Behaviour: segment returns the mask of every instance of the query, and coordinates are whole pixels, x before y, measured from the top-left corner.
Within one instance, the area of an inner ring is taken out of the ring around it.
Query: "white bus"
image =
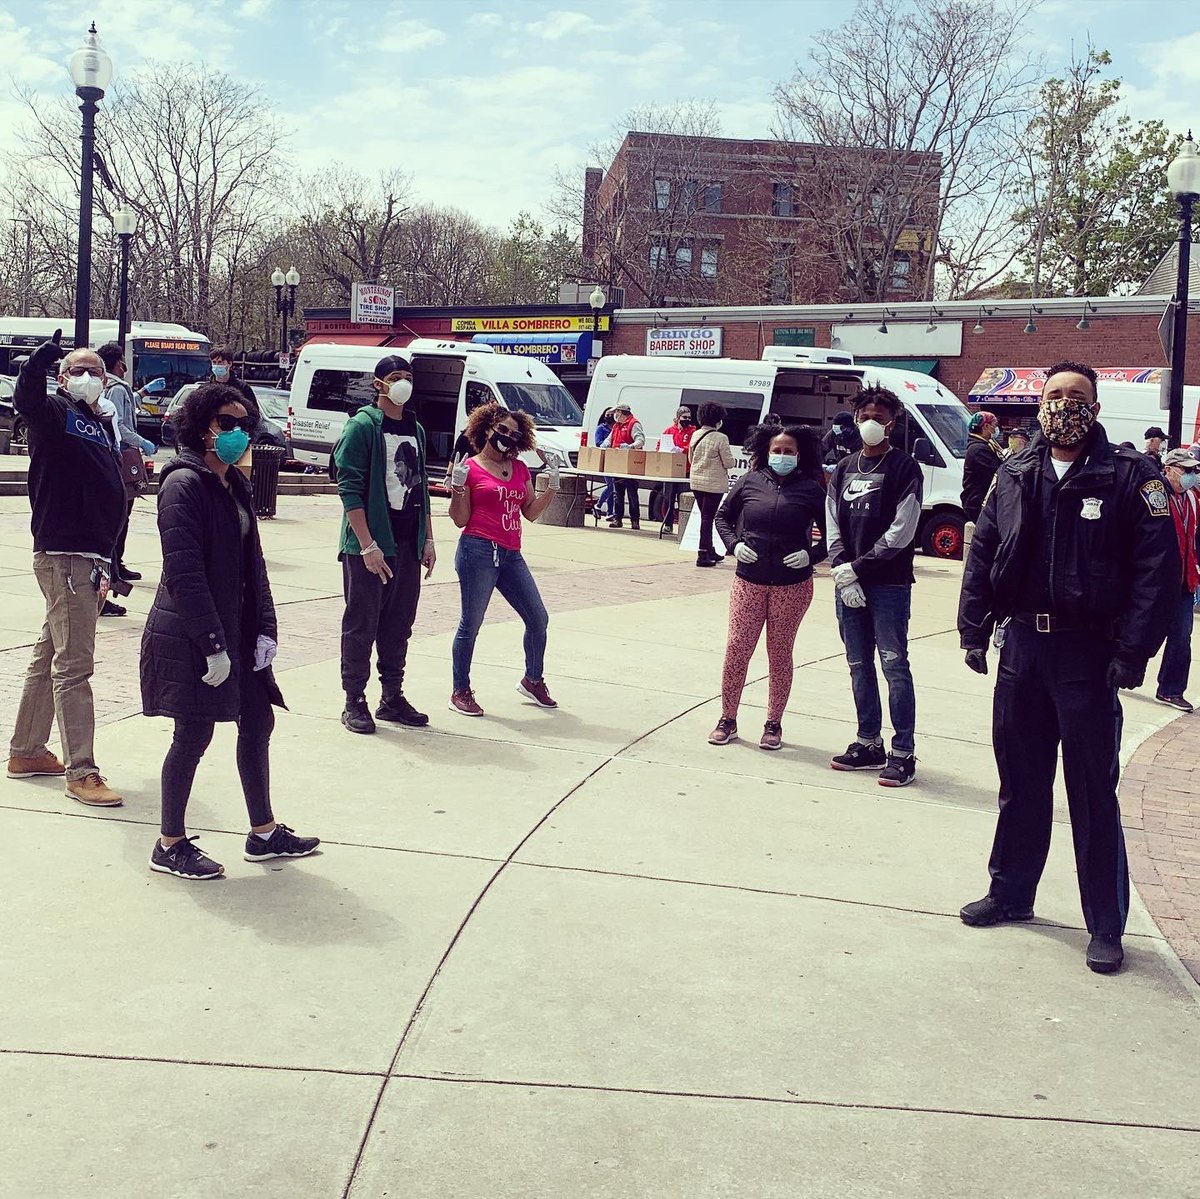
[[[208,337],[177,324],[133,321],[126,342],[127,359],[131,356],[129,379],[135,389],[160,376],[168,381],[166,389],[145,399],[142,404],[151,415],[159,415],[180,387],[205,379],[211,373],[210,344]],[[74,318],[67,316],[60,318],[27,318],[0,316],[0,375],[16,376],[20,362],[37,346],[50,339],[57,328],[62,330],[61,344],[69,350],[74,348]],[[89,324],[89,344],[93,348],[117,339],[117,322],[112,320],[91,320]]]

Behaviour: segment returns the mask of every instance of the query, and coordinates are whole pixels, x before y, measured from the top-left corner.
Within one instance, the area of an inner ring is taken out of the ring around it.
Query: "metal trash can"
[[[255,511],[259,518],[272,518],[276,516],[280,470],[286,451],[280,447],[265,445],[253,445],[252,450],[252,463],[250,480]]]
[[[566,475],[561,478],[559,493],[536,520],[538,524],[582,529],[584,522],[587,479],[580,476]],[[547,471],[541,470],[535,478],[535,494],[540,495],[546,491],[548,483]]]

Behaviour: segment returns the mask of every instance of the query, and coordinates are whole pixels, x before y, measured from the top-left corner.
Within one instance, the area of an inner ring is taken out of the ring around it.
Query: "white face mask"
[[[389,384],[388,399],[398,406],[402,406],[410,399],[413,388],[412,380],[402,379]]]
[[[887,435],[886,427],[874,419],[868,419],[858,424],[858,431],[865,446],[874,447],[882,443]]]
[[[79,376],[68,376],[66,386],[68,393],[75,399],[84,401],[90,405],[94,404],[101,394],[103,389],[103,381],[90,374]]]

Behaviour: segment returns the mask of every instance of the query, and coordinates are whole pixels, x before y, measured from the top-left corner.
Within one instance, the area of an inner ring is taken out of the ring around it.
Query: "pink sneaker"
[[[476,717],[483,717],[485,713],[481,706],[476,702],[473,692],[470,688],[453,692],[448,705],[449,709],[465,716]]]
[[[551,709],[557,708],[557,704],[550,695],[544,680],[535,682],[524,676],[517,687],[518,693],[531,700],[541,707]]]

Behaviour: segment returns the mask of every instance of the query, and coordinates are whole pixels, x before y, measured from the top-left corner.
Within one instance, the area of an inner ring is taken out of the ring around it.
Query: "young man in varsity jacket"
[[[834,770],[877,770],[880,786],[906,787],[915,777],[915,695],[907,649],[915,541],[921,512],[923,477],[919,466],[909,455],[891,445],[890,436],[903,407],[895,393],[879,386],[861,390],[852,406],[863,448],[839,461],[829,480],[827,494],[827,530],[839,628],[847,655],[858,722],[857,736],[844,753],[830,759]],[[875,666],[876,649],[887,685],[893,734],[890,753],[885,752],[882,736],[882,704]]]

